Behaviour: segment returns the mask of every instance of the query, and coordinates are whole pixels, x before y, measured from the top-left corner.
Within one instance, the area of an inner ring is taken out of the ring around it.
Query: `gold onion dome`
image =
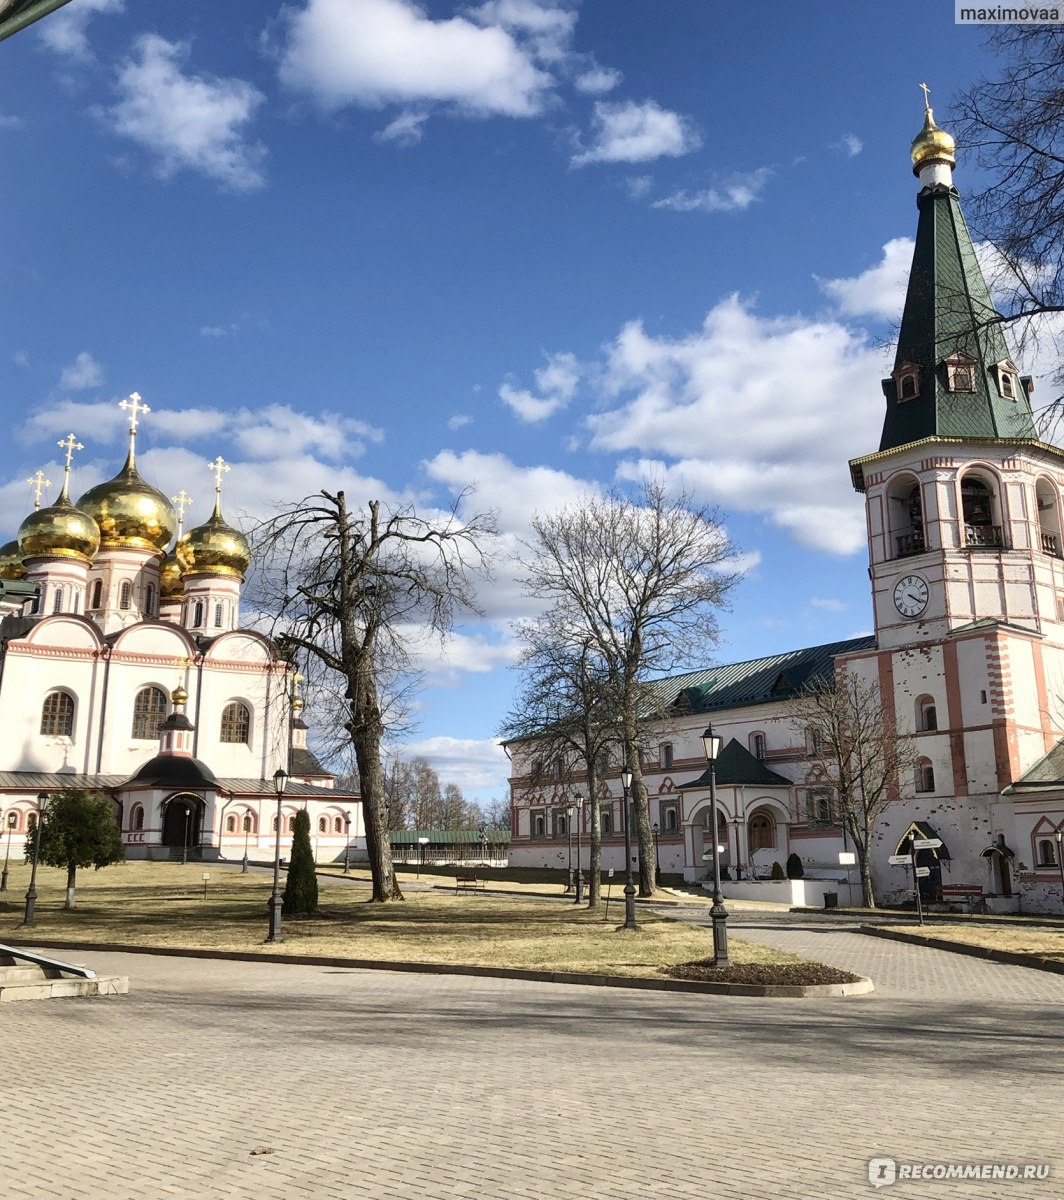
[[[22,556],[17,539],[0,546],[0,579],[11,581],[19,580],[25,577],[26,571],[22,561]]]
[[[178,706],[182,706],[186,704],[188,699],[188,692],[180,685],[172,691],[171,697],[173,704]]]
[[[71,504],[65,484],[56,504],[35,510],[22,522],[17,535],[18,548],[23,558],[46,557],[68,558],[90,562],[99,548],[101,540],[100,530],[92,514]]]
[[[220,507],[217,503],[209,521],[184,533],[177,543],[176,556],[184,573],[234,576],[243,579],[251,563],[251,551],[246,537],[238,530],[227,524],[222,517]]]
[[[934,121],[932,109],[926,106],[924,126],[911,145],[911,152],[914,174],[918,176],[921,169],[930,162],[942,162],[952,168],[956,165],[955,152],[955,140],[949,133],[939,128]]]
[[[95,519],[100,531],[101,543],[104,547],[125,547],[163,551],[172,539],[176,525],[175,511],[167,496],[140,478],[131,453],[121,472],[113,479],[91,489],[80,498],[78,506]]]
[[[184,590],[181,565],[175,552],[170,552],[165,558],[160,569],[160,593],[163,600],[179,600],[183,598]]]

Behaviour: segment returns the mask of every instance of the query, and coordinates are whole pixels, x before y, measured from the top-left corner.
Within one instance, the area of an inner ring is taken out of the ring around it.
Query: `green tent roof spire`
[[[922,187],[916,200],[920,216],[893,372],[882,384],[887,403],[880,452],[930,437],[1037,439],[1029,398],[1030,380],[1018,376],[970,237],[952,179],[953,139],[935,126],[930,108],[926,108],[924,129],[913,144],[913,160]]]

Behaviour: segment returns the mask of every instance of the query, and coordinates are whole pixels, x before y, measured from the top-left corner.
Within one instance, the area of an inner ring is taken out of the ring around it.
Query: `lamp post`
[[[182,865],[187,865],[189,846],[191,808],[186,801],[185,814],[185,823],[183,847],[182,860]]]
[[[566,820],[567,837],[568,847],[568,857],[567,880],[565,889],[566,894],[574,889],[573,862],[573,848],[572,823],[573,809],[571,805],[557,811],[564,812]]]
[[[660,826],[656,821],[652,827],[655,861],[655,886],[661,886],[661,881],[660,859],[659,848],[659,842]]]
[[[570,809],[570,815],[571,821],[575,821],[576,827],[576,867],[574,904],[581,904],[583,900],[582,851],[582,825],[583,797],[576,793],[573,798],[574,802]]]
[[[350,839],[351,813],[348,809],[344,814],[345,846],[343,873],[348,875],[349,871],[349,849]]]
[[[625,903],[625,920],[621,930],[637,930],[638,926],[635,919],[635,889],[632,870],[632,851],[629,798],[633,775],[629,768],[625,767],[620,774],[623,796],[623,810],[625,845],[625,885],[624,889]]]
[[[251,826],[251,813],[249,808],[245,813],[243,820],[243,827],[245,835],[245,843],[242,864],[242,873],[248,873],[248,869],[249,857],[248,853],[249,837]]]
[[[30,924],[34,921],[36,897],[36,879],[41,833],[44,815],[49,799],[49,794],[45,792],[40,792],[37,798],[37,809],[34,836],[30,885],[26,894],[25,903],[24,924]]]
[[[273,876],[273,887],[269,902],[269,930],[266,943],[278,943],[282,941],[282,921],[281,917],[282,899],[280,888],[280,860],[282,817],[282,802],[288,780],[288,774],[282,767],[274,773],[273,780],[277,802],[274,871]]]
[[[18,820],[18,814],[13,810],[7,815],[7,843],[4,866],[0,878],[0,892],[6,892],[8,888],[9,863],[12,834]]]
[[[705,755],[709,765],[710,799],[712,836],[713,901],[710,914],[712,922],[714,949],[714,966],[727,967],[729,963],[727,937],[727,912],[725,908],[720,879],[720,848],[718,842],[717,808],[715,790],[715,762],[719,755],[722,739],[714,733],[710,724],[701,737]]]
[[[1064,842],[1064,832],[1060,829],[1055,830],[1055,836],[1057,851],[1057,862],[1061,877],[1062,893],[1062,901],[1064,901],[1064,858],[1062,858],[1062,842]]]

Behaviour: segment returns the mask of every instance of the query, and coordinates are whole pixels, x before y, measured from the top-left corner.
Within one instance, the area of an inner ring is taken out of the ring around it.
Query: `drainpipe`
[[[106,646],[103,652],[104,665],[99,720],[99,728],[96,773],[101,775],[107,710],[109,675],[111,656],[111,646]]]

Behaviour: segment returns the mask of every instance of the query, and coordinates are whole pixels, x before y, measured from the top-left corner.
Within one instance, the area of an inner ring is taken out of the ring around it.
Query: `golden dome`
[[[955,164],[955,140],[951,135],[936,125],[931,108],[926,107],[924,127],[912,143],[911,152],[914,174],[918,176],[922,168],[932,162],[942,162],[952,168]]]
[[[171,552],[165,558],[160,569],[160,592],[162,600],[182,600],[184,593],[181,565],[175,553]]]
[[[303,710],[304,706],[304,701],[296,694],[291,703],[292,712],[297,714]]]
[[[181,706],[186,704],[188,699],[188,692],[180,685],[171,693],[171,698],[174,705]]]
[[[208,522],[184,533],[177,543],[175,553],[184,573],[234,576],[243,580],[251,561],[251,552],[246,537],[238,530],[228,525],[221,516],[220,508],[216,505],[213,515]]]
[[[98,485],[84,494],[78,502],[79,507],[95,519],[100,531],[101,543],[104,547],[127,547],[162,551],[172,539],[176,523],[175,511],[167,497],[140,477],[131,455],[120,473],[114,479]]]
[[[55,504],[34,511],[22,523],[18,532],[18,547],[23,559],[42,556],[77,559],[87,562],[92,560],[100,546],[100,530],[92,515],[70,504],[65,485]]]
[[[22,556],[17,539],[0,546],[0,579],[12,581],[24,578],[26,573],[22,560]]]

